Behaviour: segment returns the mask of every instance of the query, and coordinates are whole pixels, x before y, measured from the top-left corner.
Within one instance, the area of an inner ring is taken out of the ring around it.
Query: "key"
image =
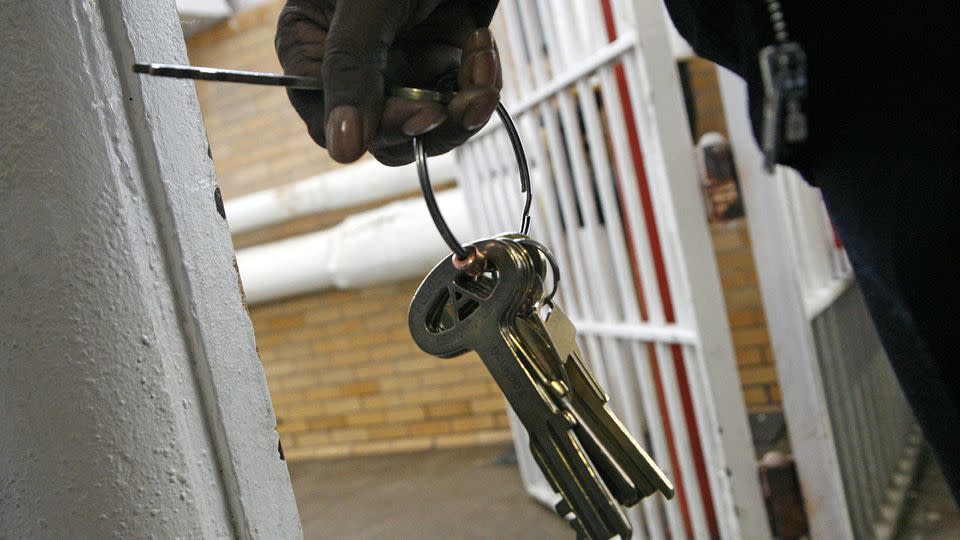
[[[607,405],[609,398],[596,381],[584,363],[575,339],[576,329],[558,305],[554,304],[543,324],[555,354],[554,360],[562,365],[564,381],[569,389],[562,398],[578,420],[579,425],[590,429],[599,445],[609,453],[630,479],[635,491],[624,493],[617,498],[622,505],[631,506],[641,499],[658,491],[670,499],[674,493],[673,486],[656,464],[641,447]]]
[[[591,463],[583,447],[572,429],[577,422],[571,412],[558,408],[546,382],[549,378],[535,363],[528,344],[513,326],[517,317],[528,314],[542,294],[541,280],[529,255],[523,247],[511,241],[493,239],[474,244],[487,258],[488,269],[473,279],[454,268],[450,258],[446,258],[434,268],[418,289],[411,304],[408,322],[413,339],[423,351],[442,357],[453,357],[472,349],[478,353],[530,435],[530,450],[546,478],[563,499],[556,509],[567,517],[580,538],[607,539],[618,535],[625,540],[632,534],[629,521]]]
[[[806,141],[808,136],[806,115],[802,109],[807,90],[806,59],[804,51],[797,43],[788,42],[769,46],[760,51],[759,59],[764,91],[764,102],[761,140],[764,157],[764,167],[771,173],[776,163],[791,152],[794,147]]]
[[[659,490],[669,499],[675,494],[673,486],[656,464],[639,445],[626,428],[607,406],[608,398],[585,365],[576,342],[576,328],[555,301],[548,304],[549,312],[543,324],[537,312],[517,321],[516,326],[521,333],[526,334],[528,342],[540,342],[531,346],[529,350],[542,352],[540,362],[553,379],[550,383],[555,395],[574,416],[578,422],[575,428],[590,457],[621,504],[629,506]],[[542,279],[547,267],[547,260],[552,258],[543,246],[520,235],[510,235],[505,238],[523,242],[532,258],[543,260],[537,267]]]

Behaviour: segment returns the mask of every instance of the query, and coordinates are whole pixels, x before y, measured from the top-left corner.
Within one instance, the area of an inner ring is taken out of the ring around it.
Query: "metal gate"
[[[720,78],[724,107],[745,203],[771,339],[773,343],[787,423],[805,499],[812,538],[849,538],[886,540],[892,536],[920,452],[922,441],[853,279],[851,268],[832,226],[818,190],[809,187],[795,171],[781,167],[771,176],[765,173],[747,121],[746,92],[742,80],[721,69]]]
[[[553,250],[563,270],[560,301],[578,327],[581,348],[602,385],[610,391],[612,407],[678,486],[676,499],[648,498],[630,513],[637,538],[769,538],[770,533],[757,479],[756,464],[717,272],[697,182],[696,166],[665,13],[659,1],[507,0],[501,3],[494,25],[504,69],[504,98],[524,137],[534,184],[533,235]],[[495,121],[458,151],[462,187],[477,231],[487,235],[515,229],[522,201],[516,194],[516,165],[506,135]],[[530,493],[550,505],[557,499],[530,456],[523,429],[513,422],[522,480]]]

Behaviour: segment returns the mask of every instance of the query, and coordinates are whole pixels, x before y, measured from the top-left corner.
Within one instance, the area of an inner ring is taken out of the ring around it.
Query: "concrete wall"
[[[130,0],[67,2],[53,10],[48,3],[4,0],[0,4],[4,40],[0,55],[5,71],[0,87],[0,363],[0,536],[13,538],[298,537],[300,527],[285,464],[278,455],[275,422],[234,268],[228,231],[215,202],[216,185],[192,86],[179,81],[142,81],[129,70],[135,59],[180,63],[187,60],[173,2]]]

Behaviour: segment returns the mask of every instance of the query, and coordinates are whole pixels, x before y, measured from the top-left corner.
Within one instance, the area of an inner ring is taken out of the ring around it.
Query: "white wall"
[[[278,457],[275,421],[247,315],[242,306],[229,233],[214,204],[215,181],[192,83],[140,79],[129,71],[135,60],[186,63],[186,55],[173,3],[138,0],[72,1],[52,10],[46,2],[0,2],[4,41],[0,56],[6,74],[0,81],[0,334],[0,536],[15,538],[299,537],[300,528],[286,466]]]

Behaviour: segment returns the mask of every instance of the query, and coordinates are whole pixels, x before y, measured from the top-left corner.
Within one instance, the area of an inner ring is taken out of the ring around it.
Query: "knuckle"
[[[393,167],[405,165],[411,163],[413,159],[412,151],[403,152],[399,147],[394,146],[389,148],[373,149],[369,150],[376,160],[384,165]]]

